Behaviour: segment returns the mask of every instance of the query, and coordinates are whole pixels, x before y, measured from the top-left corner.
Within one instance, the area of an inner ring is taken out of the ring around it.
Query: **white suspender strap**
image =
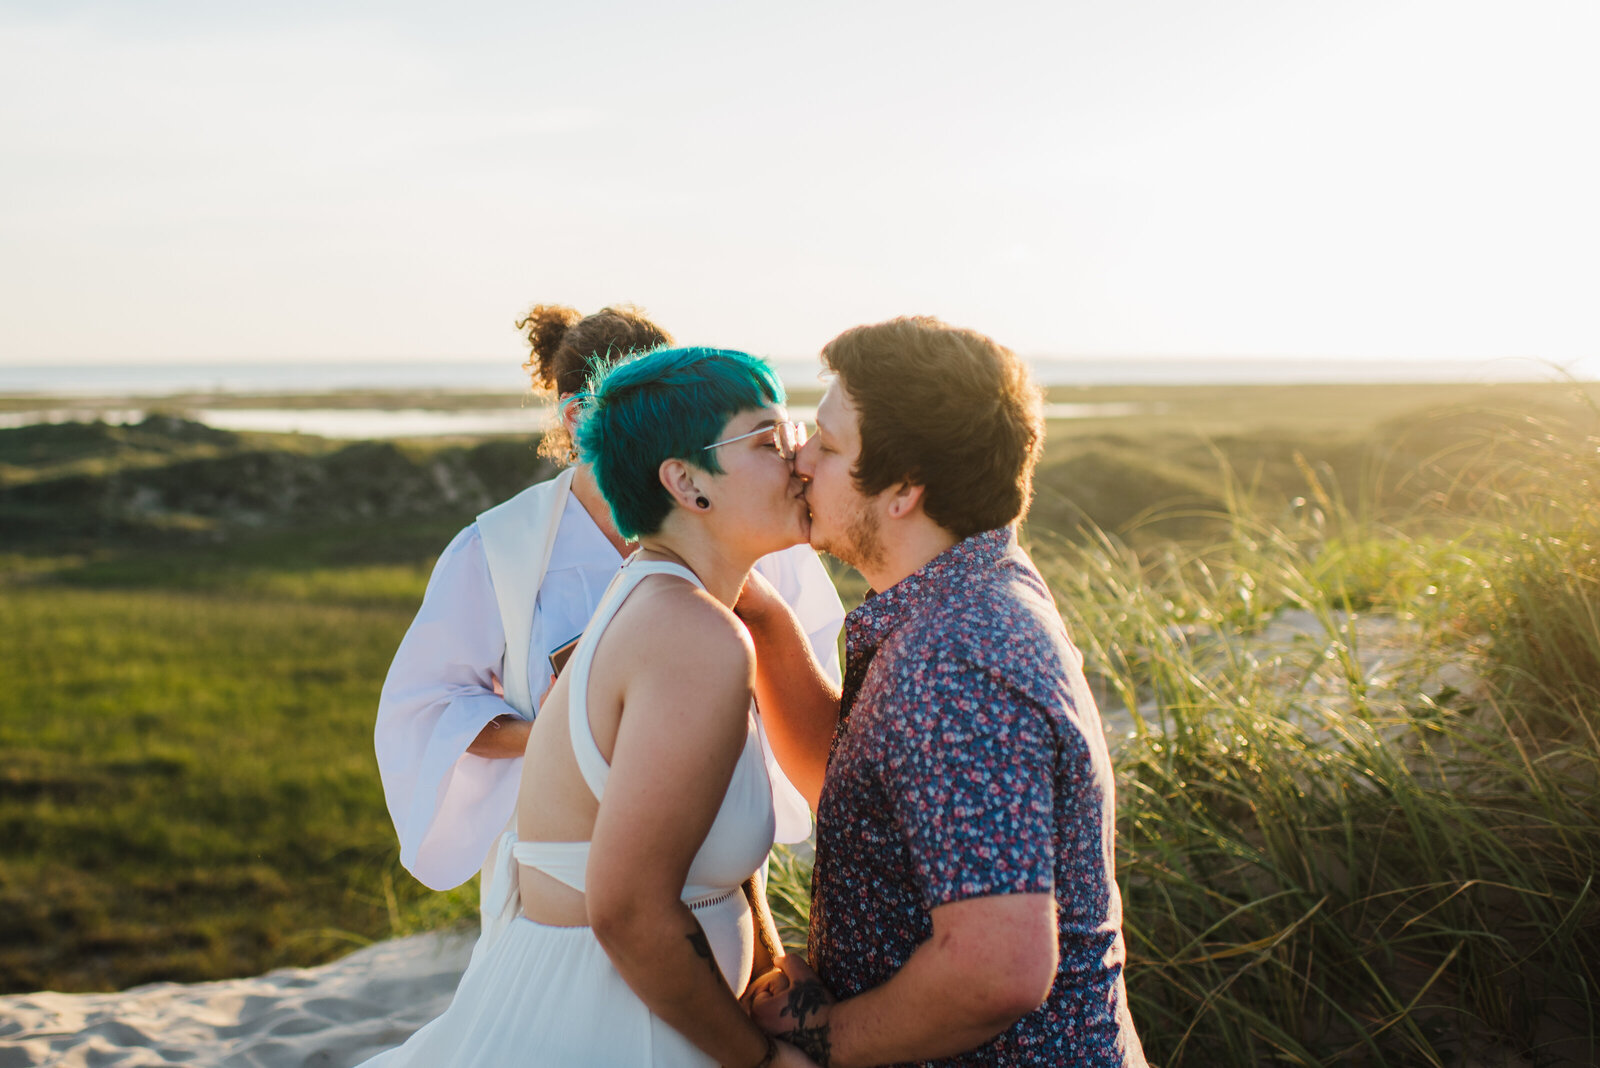
[[[502,685],[507,703],[527,719],[534,715],[531,679],[527,670],[535,601],[547,570],[575,471],[570,467],[552,479],[536,485],[478,516],[477,523],[506,638]]]

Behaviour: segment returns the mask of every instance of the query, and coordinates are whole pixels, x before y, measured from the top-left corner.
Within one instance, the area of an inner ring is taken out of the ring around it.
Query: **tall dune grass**
[[[1600,748],[1600,528],[1600,437],[1582,434],[1569,423],[1537,422],[1518,436],[1526,459],[1476,488],[1512,517],[1495,531],[1476,584],[1483,592],[1469,619],[1488,636],[1490,672],[1501,689],[1540,732],[1577,732],[1594,748]]]
[[[1418,658],[1372,671],[1360,655],[1361,619],[1316,555],[1322,546],[1269,531],[1197,554],[1136,555],[1113,541],[1043,555],[1073,630],[1118,701],[1136,710],[1134,732],[1118,750],[1121,861],[1134,1014],[1158,1060],[1171,1064],[1448,1064],[1465,1048],[1500,1040],[1528,1049],[1558,1037],[1586,1036],[1593,1057],[1596,1021],[1588,1016],[1600,974],[1600,915],[1593,879],[1600,842],[1596,752],[1527,729],[1566,713],[1541,705],[1537,719],[1503,689],[1463,694],[1440,681],[1441,670],[1468,652],[1435,647],[1417,632]],[[1288,647],[1259,641],[1262,621],[1283,606],[1294,606],[1314,623]]]
[[[1479,518],[1448,541],[1356,519],[1308,468],[1311,505],[1268,524],[1232,509],[1227,538],[1197,549],[1169,545],[1137,551],[1113,537],[1036,548],[1066,617],[1113,700],[1133,713],[1134,732],[1118,750],[1121,851],[1133,1010],[1154,1056],[1165,1064],[1449,1064],[1488,1046],[1520,1051],[1539,1063],[1600,1061],[1600,904],[1594,879],[1600,854],[1600,748],[1594,736],[1600,695],[1600,512],[1595,495],[1593,437],[1543,433],[1539,449],[1508,448],[1509,463],[1481,481]],[[1412,623],[1389,658],[1362,656],[1363,614]],[[1309,624],[1294,641],[1272,640],[1267,623],[1287,609]]]
[[[1345,507],[1334,488],[1307,464],[1308,495],[1268,522],[1234,488],[1226,511],[1208,518],[1227,534],[1198,545],[1130,541],[1101,532],[1085,543],[1034,531],[1030,547],[1085,655],[1109,721],[1131,724],[1114,743],[1119,795],[1119,857],[1133,1014],[1153,1063],[1169,1065],[1446,1065],[1503,1054],[1519,1064],[1600,1064],[1600,749],[1594,734],[1600,707],[1600,510],[1594,495],[1594,439],[1571,435],[1539,453],[1547,468],[1530,473],[1527,458],[1470,488],[1482,510],[1443,535],[1436,516],[1414,511],[1398,526]],[[795,944],[802,944],[809,871],[787,857],[772,890]]]

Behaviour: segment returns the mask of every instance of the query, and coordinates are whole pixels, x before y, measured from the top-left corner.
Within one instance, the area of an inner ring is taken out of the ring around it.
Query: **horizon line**
[[[1152,361],[1165,360],[1182,361],[1225,360],[1243,362],[1336,362],[1343,364],[1444,363],[1488,363],[1506,361],[1522,361],[1557,368],[1600,361],[1600,354],[1561,360],[1529,353],[1489,355],[1414,354],[1377,356],[1317,353],[1290,353],[1272,354],[1211,352],[1177,353],[1144,352],[1060,353],[1022,352],[1017,354],[1024,360],[1058,362]],[[139,368],[306,366],[327,366],[331,364],[376,365],[380,364],[417,365],[462,364],[507,366],[506,358],[474,355],[442,356],[410,356],[352,355],[228,358],[142,358],[115,360],[98,359],[0,360],[0,370],[88,368],[126,369]],[[754,353],[764,359],[788,362],[820,362],[820,355],[777,355]]]

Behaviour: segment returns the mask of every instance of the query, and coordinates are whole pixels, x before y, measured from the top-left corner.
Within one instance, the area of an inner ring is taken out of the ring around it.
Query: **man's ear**
[[[657,473],[661,483],[675,501],[693,510],[698,510],[695,499],[701,496],[701,492],[696,483],[696,470],[680,458],[669,458],[661,463]]]
[[[908,518],[921,510],[924,486],[903,481],[888,491],[887,513],[890,519]]]

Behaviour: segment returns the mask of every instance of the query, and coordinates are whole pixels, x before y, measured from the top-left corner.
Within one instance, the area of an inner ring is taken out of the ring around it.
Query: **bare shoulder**
[[[614,623],[632,651],[632,675],[655,682],[688,677],[698,680],[702,687],[725,686],[748,688],[754,673],[754,648],[747,630],[730,609],[693,584],[675,576],[658,575],[644,579]]]

